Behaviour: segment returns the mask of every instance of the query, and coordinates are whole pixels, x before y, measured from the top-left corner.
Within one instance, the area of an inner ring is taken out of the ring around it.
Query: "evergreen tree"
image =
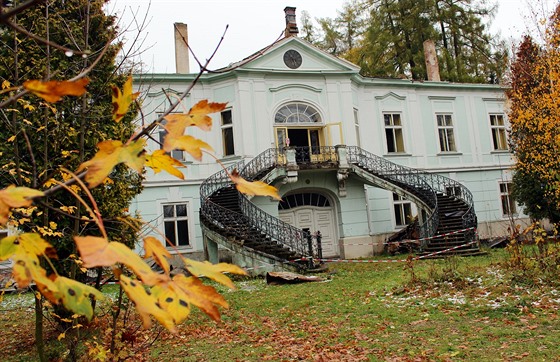
[[[117,123],[112,120],[112,113],[110,85],[122,86],[127,76],[117,69],[114,59],[120,47],[111,44],[89,75],[88,93],[82,97],[67,97],[52,106],[35,97],[27,97],[8,109],[0,110],[3,123],[0,133],[3,140],[0,144],[3,165],[0,175],[0,188],[11,184],[46,189],[50,184],[50,179],[62,180],[71,176],[61,169],[76,170],[82,162],[93,157],[98,142],[107,139],[119,139],[125,141],[131,136],[135,128],[131,115]],[[84,57],[61,51],[23,34],[0,28],[2,47],[0,51],[0,79],[15,85],[20,85],[27,79],[49,79],[64,80],[74,77],[88,67],[118,35],[114,17],[106,15],[103,10],[106,0],[52,0],[29,9],[11,20],[29,32],[57,44],[89,54]],[[48,241],[57,249],[60,263],[57,267],[58,271],[74,277],[78,275],[76,265],[70,257],[75,251],[71,235],[89,232],[96,228],[95,224],[81,221],[82,216],[89,216],[72,195],[65,191],[60,191],[36,209],[32,215],[19,215],[33,220],[32,230],[41,232]],[[97,202],[101,213],[107,220],[105,224],[113,240],[132,244],[136,235],[119,219],[127,217],[126,211],[132,198],[141,191],[141,177],[124,167],[117,167],[103,187],[93,188],[92,193]]]

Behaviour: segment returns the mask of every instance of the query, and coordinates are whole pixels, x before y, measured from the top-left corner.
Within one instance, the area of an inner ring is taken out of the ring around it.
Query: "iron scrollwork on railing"
[[[201,216],[218,228],[225,229],[229,227],[226,231],[241,239],[250,238],[252,233],[257,231],[264,235],[270,240],[287,247],[301,256],[306,256],[305,242],[302,230],[294,227],[268,214],[253,204],[244,196],[239,193],[237,195],[238,204],[241,214],[218,205],[210,200],[210,196],[217,191],[232,184],[227,173],[237,167],[241,176],[250,181],[260,178],[283,161],[282,154],[274,147],[263,152],[246,164],[241,162],[217,173],[205,180],[201,186]],[[227,225],[237,225],[234,229]]]
[[[429,237],[435,235],[439,223],[437,197],[435,191],[425,179],[424,174],[418,170],[396,164],[355,146],[347,147],[348,162],[356,165],[367,170],[378,177],[385,179],[409,192],[414,193],[428,205],[431,209],[431,213],[419,228],[421,237]]]

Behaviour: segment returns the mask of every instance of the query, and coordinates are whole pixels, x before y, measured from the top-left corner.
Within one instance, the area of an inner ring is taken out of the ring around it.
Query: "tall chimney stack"
[[[284,11],[285,13],[286,24],[285,33],[285,37],[297,36],[298,32],[299,32],[298,29],[296,21],[296,13],[295,15],[296,8],[294,7],[285,7]]]
[[[423,45],[426,67],[428,81],[440,81],[439,67],[435,45],[434,41],[429,39],[429,40],[424,41]]]
[[[175,52],[176,70],[176,74],[188,74],[190,70],[189,67],[188,36],[187,24],[181,23],[174,23]]]

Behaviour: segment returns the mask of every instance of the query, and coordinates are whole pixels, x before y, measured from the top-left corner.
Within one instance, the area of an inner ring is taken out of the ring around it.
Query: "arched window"
[[[320,194],[316,193],[298,193],[296,194],[292,194],[283,197],[281,202],[279,202],[278,206],[278,210],[287,210],[298,207],[304,206],[325,207],[331,207],[329,200],[324,196]]]
[[[284,106],[279,109],[275,116],[275,123],[282,124],[314,123],[321,123],[321,117],[317,110],[313,107],[304,103],[292,103]]]

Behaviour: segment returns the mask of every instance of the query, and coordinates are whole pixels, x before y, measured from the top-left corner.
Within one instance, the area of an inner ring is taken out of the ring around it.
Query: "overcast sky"
[[[175,73],[173,26],[174,21],[188,24],[189,43],[200,59],[204,60],[209,57],[219,41],[227,25],[229,25],[224,41],[209,68],[216,69],[239,60],[268,45],[277,39],[283,31],[285,24],[283,9],[287,6],[296,6],[298,25],[302,10],[306,10],[314,18],[336,16],[344,1],[325,0],[166,0],[111,0],[108,10],[119,15],[121,19],[121,27],[128,27],[126,37],[129,43],[137,34],[134,18],[139,23],[147,16],[148,25],[143,32],[141,45],[143,62],[147,67],[147,71],[162,73]],[[500,32],[505,39],[518,40],[522,34],[527,32],[527,25],[534,29],[534,23],[531,7],[538,6],[537,12],[542,13],[542,7],[547,13],[557,1],[551,0],[498,0],[498,12],[491,28],[493,34]],[[199,70],[191,55],[190,67],[191,73]]]

